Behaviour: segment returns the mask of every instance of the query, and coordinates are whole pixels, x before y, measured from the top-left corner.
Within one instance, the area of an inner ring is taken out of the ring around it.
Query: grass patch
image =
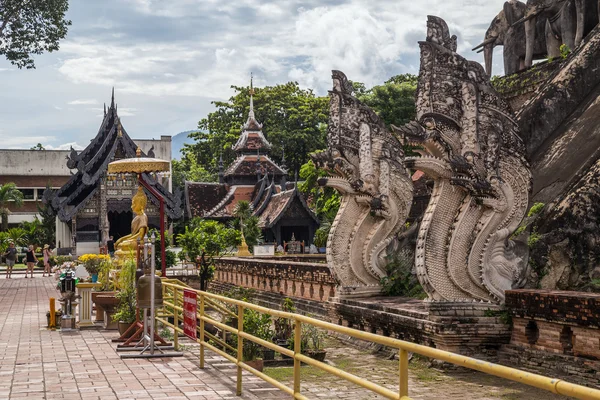
[[[26,269],[26,265],[21,263],[17,264],[16,263],[13,267],[13,271],[18,270],[24,270]],[[2,264],[1,267],[5,270],[7,268],[6,264]],[[34,270],[36,269],[35,267]]]
[[[268,376],[280,382],[284,381],[288,381],[293,379],[293,367],[276,367],[274,368],[264,368],[263,372]]]
[[[409,363],[409,370],[414,373],[417,379],[422,382],[442,381],[448,378],[438,371],[429,367],[429,363],[426,358],[417,355],[413,355],[413,357]]]

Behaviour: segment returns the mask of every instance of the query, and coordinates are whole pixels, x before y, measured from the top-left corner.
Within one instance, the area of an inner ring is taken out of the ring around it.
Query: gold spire
[[[141,150],[139,146],[138,146],[136,150],[136,155],[137,157],[141,157]]]

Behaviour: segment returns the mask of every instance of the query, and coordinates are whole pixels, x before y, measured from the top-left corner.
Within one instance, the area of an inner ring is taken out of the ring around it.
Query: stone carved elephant
[[[514,25],[517,21],[522,19],[525,14],[526,5],[519,1],[510,0],[504,3],[503,10],[494,18],[486,32],[484,41],[472,50],[482,49],[478,52],[484,52],[485,69],[488,76],[491,76],[492,70],[493,49],[497,46],[503,46],[504,69],[505,75],[509,75],[513,74],[524,67],[524,63],[526,50],[525,29],[523,24]],[[534,59],[546,58],[545,27],[545,21],[538,19],[534,47]]]
[[[537,24],[539,19],[545,20],[545,32],[548,57],[558,57],[560,53],[560,47],[563,43],[573,50],[579,44],[585,35],[591,31],[598,21],[598,0],[528,0],[524,17],[515,23],[515,25],[525,22],[526,47],[525,68],[532,65]]]

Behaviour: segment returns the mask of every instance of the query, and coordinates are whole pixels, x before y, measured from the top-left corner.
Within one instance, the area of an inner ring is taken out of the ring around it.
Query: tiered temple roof
[[[221,183],[185,182],[186,213],[189,218],[198,217],[216,219],[233,219],[233,210],[238,201],[247,201],[253,206],[253,215],[259,217],[261,228],[265,229],[272,228],[293,206],[300,209],[296,214],[314,221],[318,226],[318,220],[294,185],[286,191],[285,179],[287,172],[284,166],[280,166],[271,159],[268,154],[272,147],[262,132],[262,124],[257,121],[255,117],[253,104],[253,89],[251,82],[250,97],[250,108],[247,122],[242,126],[240,136],[233,148],[238,156],[228,167],[224,172],[220,171]]]
[[[55,192],[45,195],[44,201],[56,211],[60,220],[64,222],[70,221],[85,204],[89,201],[99,188],[100,180],[105,176],[108,165],[112,160],[135,157],[137,147],[122,125],[117,113],[117,106],[114,101],[114,88],[113,90],[110,107],[105,111],[103,120],[96,136],[84,150],[78,153],[71,148],[71,154],[67,158],[67,167],[76,170],[67,183]],[[165,211],[169,218],[177,219],[182,216],[181,200],[175,196],[148,174],[144,174],[144,178],[165,198]],[[146,190],[146,194],[152,203],[158,207],[160,201]]]

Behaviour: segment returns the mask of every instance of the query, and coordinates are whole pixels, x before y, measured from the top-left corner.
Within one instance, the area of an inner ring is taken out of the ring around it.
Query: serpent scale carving
[[[390,133],[377,115],[369,108],[352,96],[352,85],[341,71],[333,71],[333,89],[330,93],[330,113],[328,131],[328,151],[312,155],[314,163],[330,172],[331,177],[319,179],[319,185],[335,188],[342,196],[340,208],[330,230],[327,246],[327,262],[341,288],[339,294],[346,297],[378,294],[380,290],[380,279],[386,275],[386,247],[400,230],[405,222],[412,203],[412,182],[402,162],[404,155],[401,143]]]
[[[441,18],[429,16],[427,40],[421,43],[421,63],[417,92],[417,121],[392,129],[403,141],[420,147],[421,157],[405,158],[405,166],[423,171],[434,179],[434,187],[431,199],[422,221],[418,238],[415,261],[418,278],[431,300],[442,301],[487,301],[500,303],[504,302],[504,291],[511,288],[521,273],[523,261],[513,253],[514,244],[509,238],[525,215],[531,183],[531,174],[524,156],[525,150],[510,108],[493,89],[481,65],[467,60],[456,53],[456,36],[450,36],[446,23]]]

